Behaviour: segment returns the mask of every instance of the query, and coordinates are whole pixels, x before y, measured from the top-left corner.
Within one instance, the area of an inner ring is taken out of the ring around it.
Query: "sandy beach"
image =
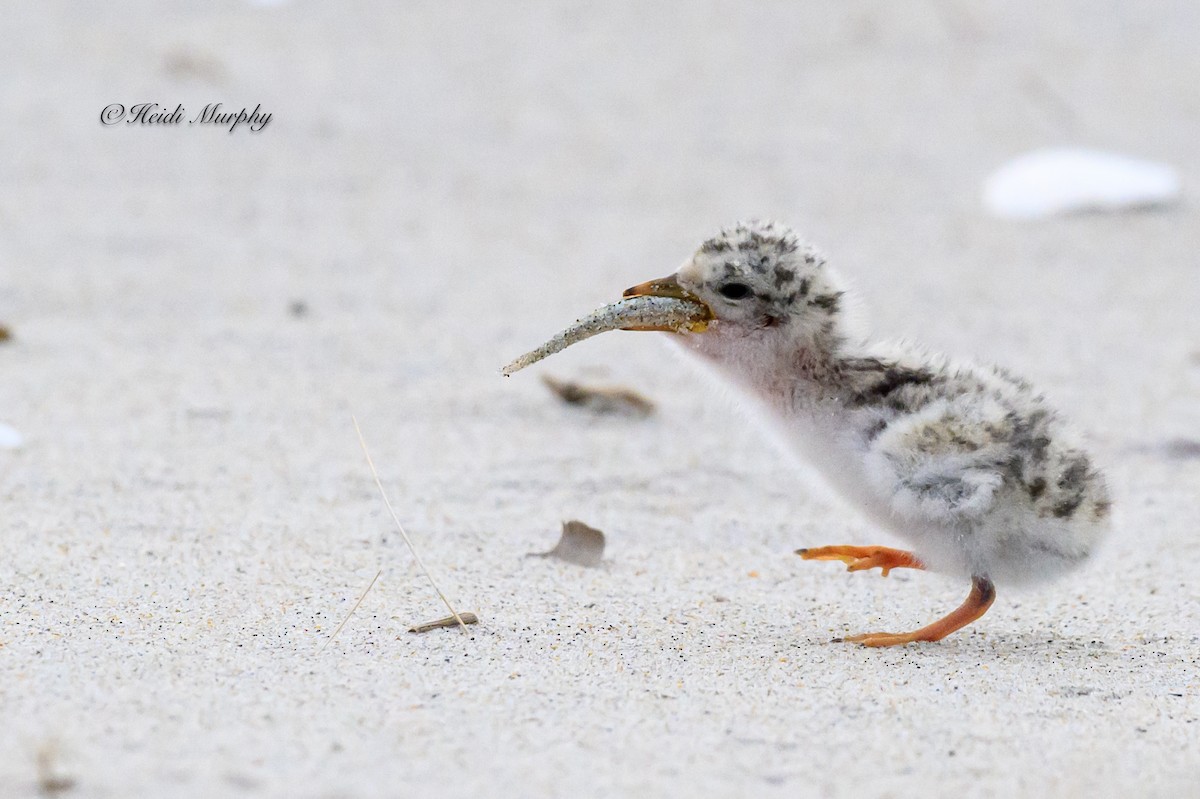
[[[0,421],[20,435],[0,455],[0,797],[1020,797],[1195,796],[1200,753],[1200,214],[1192,192],[1200,183],[1200,5],[1179,1],[1105,7],[1083,2],[743,3],[557,5],[179,2],[82,9],[73,3],[6,3],[0,95],[0,299]],[[507,379],[498,368],[629,286],[670,273],[720,226],[757,215],[802,229],[853,284],[872,330],[1007,367],[1035,382],[1085,433],[1116,494],[1116,531],[1097,559],[1058,583],[1006,590],[982,621],[940,642],[878,651],[830,641],[843,634],[920,626],[960,603],[968,585],[933,573],[858,574],[797,558],[795,548],[838,543],[901,545],[803,473],[667,345],[666,334],[606,333]],[[1170,208],[1017,222],[989,217],[979,199],[984,179],[1008,158],[1045,146],[1086,146],[1163,162],[1180,171],[1184,197]],[[392,524],[359,447],[356,417],[401,520],[448,596],[480,624],[412,635],[410,625],[447,615]],[[633,388],[658,406],[653,416],[603,415],[559,402],[538,376]],[[597,569],[526,556],[552,547],[566,518],[604,530],[606,555]],[[214,103],[260,117],[234,126],[193,119]],[[140,103],[181,110],[179,123],[128,121]],[[335,640],[329,638],[378,571],[382,574]]]

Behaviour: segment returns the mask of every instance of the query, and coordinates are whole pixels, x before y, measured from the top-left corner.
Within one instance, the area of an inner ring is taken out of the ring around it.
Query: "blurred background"
[[[2,621],[13,719],[0,785],[24,786],[35,742],[67,729],[94,780],[120,786],[137,763],[146,790],[277,785],[372,794],[366,771],[423,763],[403,785],[438,785],[437,758],[461,754],[439,726],[445,718],[477,731],[499,785],[519,786],[537,758],[541,721],[514,722],[526,744],[496,744],[511,715],[483,705],[462,710],[438,704],[435,672],[381,689],[371,658],[410,646],[439,664],[448,638],[395,641],[406,623],[436,613],[373,494],[348,418],[358,414],[390,490],[458,595],[493,619],[494,675],[513,671],[506,630],[555,630],[556,609],[540,604],[506,628],[505,603],[532,584],[538,601],[636,598],[769,568],[793,596],[716,586],[735,600],[721,612],[787,616],[763,636],[791,640],[812,612],[791,562],[762,566],[812,538],[869,537],[862,524],[776,478],[778,459],[650,337],[611,334],[571,349],[543,367],[554,374],[632,385],[660,404],[658,428],[590,417],[556,405],[531,373],[500,380],[497,368],[630,285],[669,273],[717,228],[747,217],[776,217],[813,239],[854,286],[875,332],[1002,364],[1032,379],[1076,420],[1108,463],[1135,537],[1115,551],[1148,581],[1171,552],[1166,589],[1111,612],[1169,626],[1181,597],[1197,598],[1183,568],[1200,545],[1179,527],[1200,491],[1200,217],[1191,191],[1200,183],[1200,4],[1193,2],[702,2],[679,4],[174,2],[0,2],[0,325],[0,416],[12,445],[0,451]],[[1018,220],[991,215],[981,200],[985,180],[1010,159],[1045,147],[1087,147],[1163,163],[1177,174],[1183,193],[1152,208]],[[652,571],[653,588],[618,570],[585,591],[567,576],[548,586],[515,560],[574,514],[624,537],[626,562]],[[305,679],[246,653],[276,651],[284,661],[325,637],[381,563],[397,570],[377,590],[378,607],[342,634],[350,678],[322,660]],[[659,761],[574,761],[568,751],[544,786],[621,785],[640,772],[652,787],[679,784]],[[1052,741],[1028,738],[998,761],[981,748],[976,765],[992,784],[1017,790],[1015,762],[1045,778]],[[374,708],[423,702],[426,742],[369,747]],[[183,125],[102,125],[108,105],[186,107]],[[261,131],[185,122],[214,102],[272,115]],[[710,785],[787,757],[774,749],[694,765]],[[1063,755],[1077,777],[1142,772],[1082,751]],[[958,597],[948,593],[869,599],[885,618]],[[313,725],[303,701],[311,684],[323,686],[332,720]],[[274,682],[287,699],[242,695],[247,676]],[[1165,647],[1180,664],[1196,656],[1194,632]],[[355,751],[350,767],[326,762],[330,738]],[[681,745],[674,732],[649,732],[660,755]],[[1135,747],[1123,718],[1109,744]],[[1085,613],[1083,638],[1112,632]],[[905,762],[885,740],[880,762]],[[776,742],[798,721],[780,716]]]
[[[1191,204],[1149,214],[1071,217],[1026,224],[988,218],[979,200],[985,177],[1014,155],[1045,146],[1088,146],[1169,163],[1194,185],[1197,167],[1194,35],[1200,15],[1193,3],[972,3],[939,1],[900,5],[874,2],[568,6],[464,4],[146,3],[83,9],[74,4],[12,4],[4,79],[3,174],[0,307],[10,325],[103,325],[118,336],[142,319],[170,319],[179,337],[204,336],[215,319],[274,324],[292,299],[339,325],[377,310],[412,345],[370,355],[403,368],[422,360],[440,370],[483,369],[645,276],[669,273],[703,238],[740,217],[774,217],[803,230],[856,283],[877,330],[1024,368],[1086,394],[1089,408],[1150,428],[1172,428],[1180,407],[1148,386],[1149,376],[1183,372],[1197,341],[1184,295],[1198,296],[1196,210]],[[261,133],[210,126],[102,126],[102,108],[144,102],[185,106],[188,119],[210,102],[272,113]],[[1117,400],[1104,386],[1138,383],[1146,392]],[[1065,319],[1052,333],[1047,316]]]

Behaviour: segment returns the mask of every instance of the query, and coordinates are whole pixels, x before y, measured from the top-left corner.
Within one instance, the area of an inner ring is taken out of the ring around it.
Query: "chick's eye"
[[[728,299],[735,300],[744,298],[750,294],[750,290],[747,285],[740,283],[727,283],[720,287],[718,291],[724,297]]]

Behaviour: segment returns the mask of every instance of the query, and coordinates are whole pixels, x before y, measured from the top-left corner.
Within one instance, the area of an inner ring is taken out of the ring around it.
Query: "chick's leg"
[[[872,647],[886,647],[922,641],[937,641],[982,617],[994,601],[996,595],[994,585],[987,578],[975,576],[973,580],[971,593],[963,604],[945,617],[927,626],[909,633],[872,633],[846,637],[843,641],[861,644]]]
[[[805,560],[840,560],[848,565],[848,571],[857,571],[880,567],[883,576],[887,576],[891,569],[898,568],[925,569],[924,565],[910,552],[879,546],[852,546],[841,545],[801,549],[795,551]]]

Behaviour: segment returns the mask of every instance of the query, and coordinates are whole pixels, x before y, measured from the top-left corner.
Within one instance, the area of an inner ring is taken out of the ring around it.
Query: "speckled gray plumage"
[[[785,226],[770,222],[747,222],[731,227],[703,243],[678,274],[679,282],[713,307],[717,318],[706,333],[684,337],[683,344],[732,379],[769,415],[775,429],[843,494],[881,525],[908,541],[921,561],[936,570],[1020,583],[1048,577],[1083,562],[1106,532],[1111,501],[1103,477],[1072,431],[1032,386],[1004,369],[949,359],[904,342],[876,343],[846,321],[846,289],[818,250]]]

